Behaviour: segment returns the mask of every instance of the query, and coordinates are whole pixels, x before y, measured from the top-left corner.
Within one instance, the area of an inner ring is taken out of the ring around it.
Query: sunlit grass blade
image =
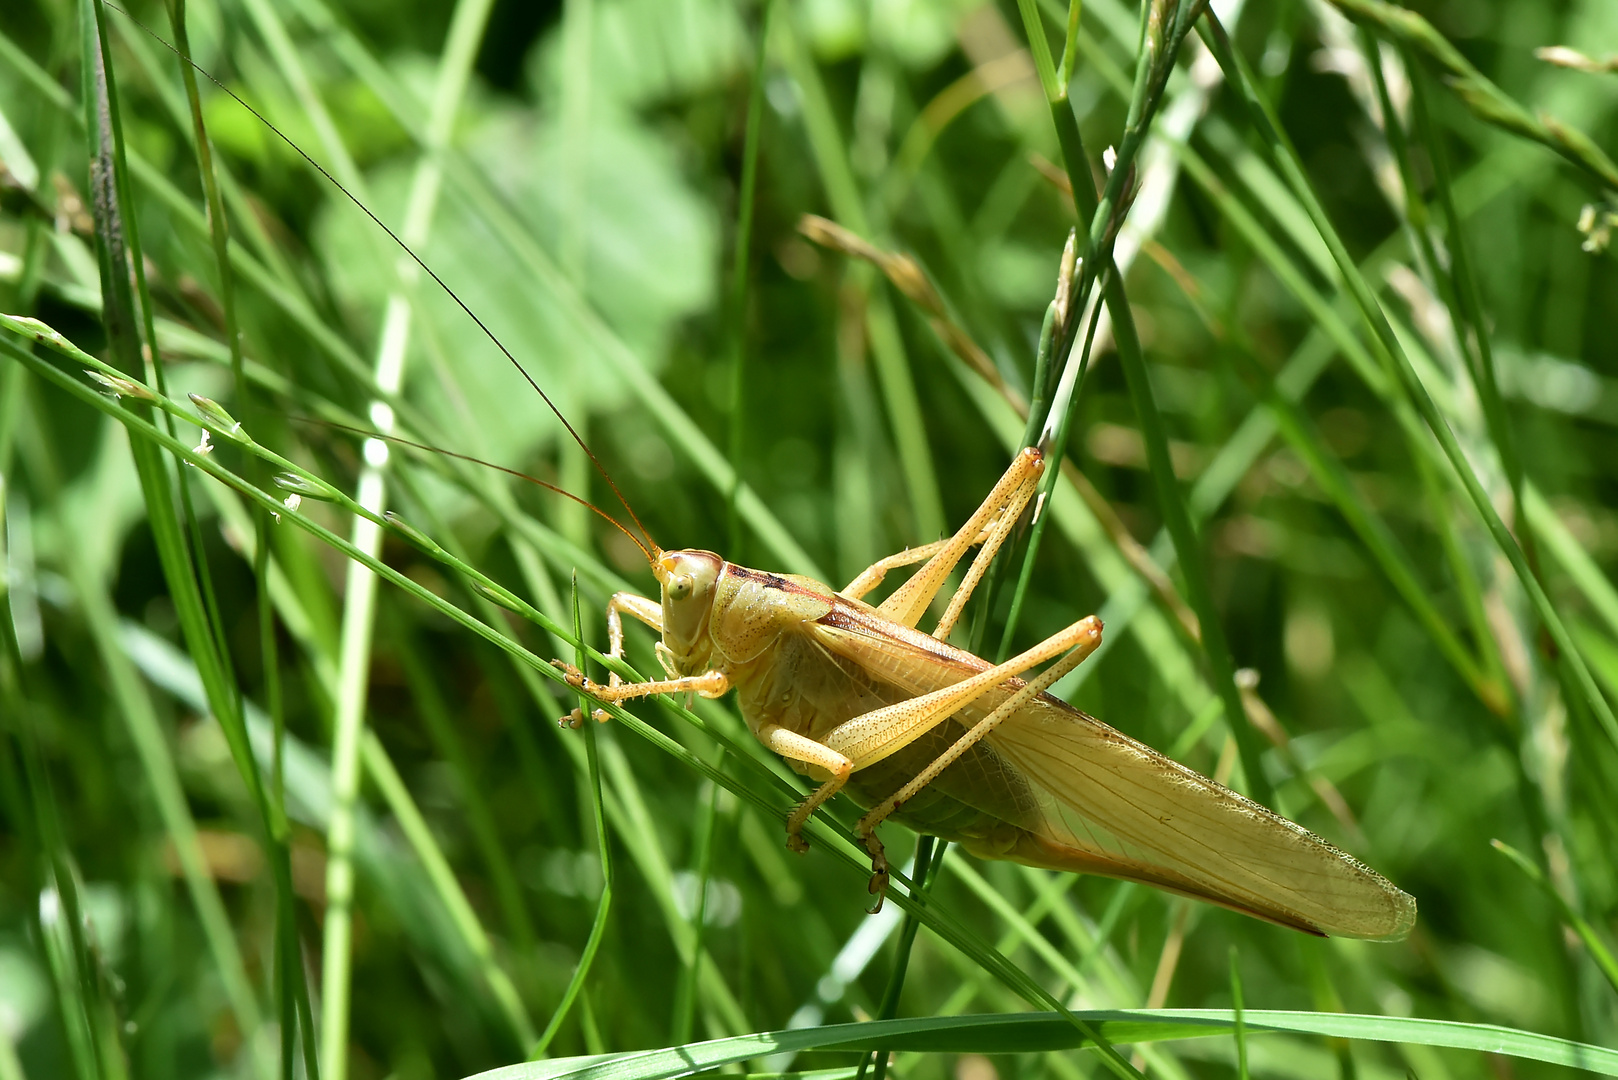
[[[1049,1014],[1030,1013],[1013,1016],[911,1019],[827,1026],[808,1030],[765,1033],[674,1048],[585,1059],[564,1059],[510,1066],[479,1074],[480,1080],[666,1080],[785,1050],[831,1049],[861,1051],[918,1049],[930,1053],[1017,1053],[1083,1046],[1086,1042],[1062,1018]],[[1266,1032],[1293,1032],[1494,1053],[1588,1070],[1603,1075],[1618,1075],[1618,1052],[1587,1044],[1490,1025],[1349,1014],[1244,1010],[1242,1022],[1250,1037]],[[1230,1035],[1235,1029],[1235,1015],[1227,1010],[1164,1010],[1089,1011],[1076,1014],[1113,1042],[1125,1044]]]
[[[350,563],[344,600],[333,738],[334,807],[327,837],[327,912],[323,928],[322,1071],[331,1080],[347,1077],[350,1021],[353,873],[350,865],[354,807],[358,796],[362,743],[372,757],[365,724],[377,582],[359,563]],[[430,150],[446,146],[492,6],[487,0],[468,0],[457,4],[437,74],[427,131]],[[386,402],[402,392],[412,316],[409,292],[417,276],[417,265],[402,254],[395,259],[400,285],[388,294],[372,373],[380,396],[368,412],[383,434],[391,434],[393,412]],[[513,986],[492,959],[490,943],[443,861],[423,824],[410,830],[430,869],[484,971],[520,1046],[532,1045],[535,1033]],[[275,15],[266,4],[251,0],[248,6],[317,131],[344,187],[364,197],[362,180]],[[356,485],[356,499],[371,515],[353,519],[353,546],[376,556],[381,550],[383,533],[373,518],[384,509],[387,496],[387,444],[371,439],[366,444],[366,462]],[[416,166],[399,239],[407,252],[426,244],[443,180],[437,158],[427,154]],[[396,779],[385,787],[397,812],[410,806],[407,792]]]

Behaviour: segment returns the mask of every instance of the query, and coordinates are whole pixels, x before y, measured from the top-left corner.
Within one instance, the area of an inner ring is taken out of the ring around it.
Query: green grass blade
[[[322,951],[322,1071],[331,1080],[347,1077],[350,1015],[353,875],[351,864],[354,808],[358,798],[362,748],[375,776],[389,777],[365,724],[377,579],[358,563],[350,563],[344,604],[332,756],[335,801],[327,838],[327,904]],[[481,965],[520,1046],[530,1046],[535,1038],[531,1022],[507,977],[492,960],[492,948],[425,827],[414,813],[403,785],[393,775],[383,788],[400,819],[420,826],[407,829],[454,916],[455,923]],[[457,4],[437,75],[428,127],[429,148],[442,148],[448,141],[492,5],[490,0],[468,0]],[[384,435],[392,433],[392,413],[385,402],[402,391],[411,320],[409,290],[416,277],[416,263],[398,258],[399,289],[388,296],[373,373],[382,400],[373,403],[369,415]],[[251,0],[249,7],[315,127],[346,189],[363,195],[362,181],[275,17],[264,4]],[[354,519],[353,545],[373,556],[380,553],[383,533],[373,520],[386,506],[387,444],[369,439],[355,499],[373,516]],[[430,155],[418,162],[399,239],[407,252],[426,243],[443,179],[437,159]]]
[[[731,561],[742,561],[740,521],[736,504],[739,488],[744,439],[744,401],[748,312],[748,289],[751,278],[751,248],[768,44],[772,19],[776,6],[775,0],[765,0],[759,19],[743,148],[743,162],[737,210],[729,305],[732,324],[730,333],[731,371],[729,392],[730,430],[728,439],[729,457],[733,478],[727,501],[727,529]]]
[[[1331,0],[1350,15],[1370,23],[1433,58],[1450,76],[1452,88],[1479,120],[1543,144],[1587,172],[1594,181],[1609,188],[1618,187],[1618,166],[1587,136],[1542,113],[1535,117],[1486,77],[1428,22],[1421,14],[1380,0]]]
[[[1237,1058],[1237,1072],[1238,1080],[1249,1080],[1248,1063],[1248,1050],[1243,1012],[1242,992],[1237,949],[1232,945],[1230,952],[1230,977],[1233,1008],[1232,1015]]]
[[[1225,706],[1226,723],[1237,741],[1249,792],[1261,803],[1273,804],[1274,792],[1261,763],[1259,735],[1245,720],[1246,716],[1235,681],[1235,666],[1207,579],[1204,558],[1170,459],[1167,436],[1155,399],[1121,281],[1108,282],[1108,308],[1112,315],[1119,356],[1144,439],[1161,512],[1177,552],[1189,602],[1197,614],[1213,687]]]
[[[866,1051],[873,1049],[918,1050],[930,1053],[1012,1053],[1080,1047],[1086,1043],[1062,1017],[1032,1013],[1013,1016],[914,1019],[835,1025],[806,1030],[764,1033],[662,1050],[516,1065],[479,1074],[480,1080],[667,1080],[778,1052],[823,1049]],[[1384,1042],[1406,1042],[1427,1046],[1492,1053],[1588,1070],[1603,1075],[1618,1075],[1618,1052],[1592,1045],[1491,1025],[1355,1014],[1245,1010],[1242,1021],[1248,1033],[1287,1032]],[[1076,1014],[1117,1044],[1140,1043],[1228,1035],[1234,1030],[1235,1018],[1229,1010],[1167,1010],[1092,1010]]]
[[[872,288],[873,273],[864,267],[853,270],[855,284],[866,296],[866,327],[915,521],[915,535],[924,542],[947,532],[937,476],[913,379],[890,300],[880,287]],[[795,17],[782,22],[776,39],[803,104],[805,127],[823,187],[836,220],[862,238],[873,239],[873,231],[819,72],[808,53]]]
[[[581,992],[600,947],[611,909],[615,874],[603,795],[599,754],[592,702],[582,694],[577,697],[581,714],[595,831],[602,875],[602,888],[589,934],[569,982],[544,1031],[529,1053],[531,1059],[542,1059]],[[578,599],[577,576],[572,580],[573,622],[575,636],[581,643],[575,655],[575,665],[584,671],[587,658],[582,643],[584,637]],[[696,970],[694,962],[688,969]]]
[[[1600,971],[1614,989],[1618,991],[1618,960],[1588,921],[1581,916],[1545,875],[1543,871],[1523,854],[1504,842],[1495,839],[1493,846],[1505,856],[1551,899],[1582,942]]]
[[[1232,52],[1220,29],[1208,33],[1210,45],[1232,85],[1240,87],[1255,126],[1268,145],[1277,164],[1330,247],[1343,277],[1382,349],[1394,362],[1395,370],[1425,423],[1434,435],[1499,550],[1506,556],[1532,603],[1535,612],[1567,660],[1576,686],[1614,747],[1618,747],[1618,718],[1595,684],[1584,661],[1551,602],[1526,563],[1522,550],[1504,525],[1451,430],[1414,370],[1385,315],[1317,201],[1296,157],[1282,135],[1266,103],[1255,95],[1243,62]]]

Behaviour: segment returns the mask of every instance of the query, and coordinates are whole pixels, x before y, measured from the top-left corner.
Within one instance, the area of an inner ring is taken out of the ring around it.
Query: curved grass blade
[[[771,1032],[659,1050],[515,1065],[478,1074],[477,1080],[669,1080],[776,1053],[818,1050],[1007,1054],[1074,1049],[1090,1045],[1064,1018],[1053,1014],[1026,1014],[880,1021]],[[1343,1013],[1244,1010],[1241,1023],[1250,1037],[1265,1032],[1286,1032],[1350,1039],[1405,1043],[1497,1054],[1570,1067],[1610,1076],[1618,1075],[1618,1050],[1493,1025]],[[1237,1023],[1230,1010],[1158,1010],[1092,1010],[1074,1013],[1112,1043],[1135,1044],[1231,1035]]]

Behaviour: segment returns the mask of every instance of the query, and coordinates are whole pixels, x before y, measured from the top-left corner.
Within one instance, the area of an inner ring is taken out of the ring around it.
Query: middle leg
[[[989,543],[997,550],[1000,542],[993,539],[995,533],[1006,534],[1030,498],[1044,467],[1043,455],[1036,448],[1026,448],[1018,454],[989,495],[963,526],[914,574],[877,608],[884,617],[911,627],[915,626],[961,557],[984,533],[985,552],[990,552]],[[971,578],[970,585],[976,585],[976,578]],[[977,562],[984,562],[981,553]]]

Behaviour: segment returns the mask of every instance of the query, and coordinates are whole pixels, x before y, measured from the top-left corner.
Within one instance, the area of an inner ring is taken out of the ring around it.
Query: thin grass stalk
[[[1373,332],[1377,344],[1394,359],[1397,373],[1423,420],[1433,434],[1498,547],[1511,564],[1542,623],[1566,658],[1574,683],[1614,747],[1618,747],[1618,718],[1596,685],[1564,623],[1527,564],[1522,551],[1499,516],[1451,430],[1412,366],[1379,304],[1316,199],[1294,151],[1285,138],[1268,105],[1256,92],[1245,62],[1234,52],[1217,19],[1209,12],[1199,26],[1207,28],[1204,37],[1233,87],[1243,96],[1251,123],[1263,139],[1274,161],[1309,214],[1329,248],[1350,291]]]
[[[1003,662],[1010,654],[1013,639],[1032,580],[1036,556],[1050,515],[1039,513],[1030,525],[1028,541],[997,652],[997,662]],[[1071,422],[1076,410],[1069,406],[1058,419],[1054,434],[1049,429],[1049,412],[1043,422],[1044,427],[1035,444],[1048,443],[1047,475],[1042,479],[1036,507],[1043,508],[1053,495],[1062,472]],[[1073,382],[1067,398],[1076,402],[1088,369],[1100,314],[1099,290],[1091,293],[1088,307],[1076,321],[1083,327],[1084,336],[1077,363],[1071,369]],[[1059,398],[1062,392],[1059,387],[1056,392]]]
[[[99,1038],[100,1028],[93,1015],[96,1006],[87,993],[82,972],[93,964],[80,956],[82,936],[71,933],[77,911],[76,889],[60,887],[54,859],[45,873],[39,896],[38,933],[46,960],[69,1053],[80,1080],[113,1080],[116,1070],[106,1059],[109,1055]],[[75,898],[71,905],[67,898],[70,894]]]
[[[92,19],[85,31],[87,49],[95,49],[94,56],[86,56],[86,103],[93,103],[94,116],[85,126],[92,139],[92,185],[96,190],[95,209],[99,252],[106,251],[103,267],[103,315],[113,353],[123,361],[126,371],[148,371],[160,388],[165,384],[164,368],[157,348],[135,216],[126,210],[134,205],[129,190],[115,79],[110,66],[110,53],[101,1],[95,0],[81,12],[81,19]],[[235,688],[227,657],[217,647],[223,639],[223,623],[205,564],[193,564],[182,539],[178,539],[175,566],[183,566],[188,579],[194,579],[203,608],[209,650],[222,671],[221,693]],[[195,550],[201,552],[200,527],[190,505],[188,489],[182,482],[179,492],[185,521]],[[150,475],[158,484],[148,490],[168,494],[169,478],[162,459],[154,459],[142,475],[144,488]],[[172,423],[164,415],[160,421],[172,433]],[[137,322],[143,327],[147,345],[143,345]],[[141,356],[150,345],[150,355],[143,361]]]
[[[142,332],[136,339],[148,376],[161,394],[167,395],[167,374],[156,332],[154,309],[145,273],[146,261],[140,239],[139,222],[129,176],[104,3],[100,0],[93,1],[102,58],[104,87],[97,88],[107,99],[106,123],[111,135],[112,178],[119,211],[112,220],[114,227],[122,231],[129,271],[133,281],[134,308]],[[220,689],[235,697],[233,712],[240,713],[240,692],[227,642],[224,619],[205,553],[206,549],[200,521],[195,512],[189,476],[182,472],[171,480],[179,500],[179,515],[189,539],[190,551],[187,556],[199,590],[214,644],[215,659],[222,678]],[[268,808],[266,817],[273,849],[276,832],[273,805]],[[172,420],[165,414],[157,419],[172,433]]]
[[[69,925],[81,927],[77,893],[69,880],[70,895],[64,897],[56,882],[68,859],[61,833],[55,797],[31,721],[21,710],[13,714],[17,718],[24,778],[31,810],[28,820],[35,830],[34,844],[37,861],[37,898],[29,920],[44,956],[70,1061],[80,1080],[103,1080],[79,972],[89,965],[73,953],[75,939],[69,937],[63,925],[64,907]],[[8,617],[2,630],[9,654],[16,657],[19,680],[21,675],[20,656],[16,651],[8,602],[5,613]]]
[[[1534,116],[1487,78],[1421,15],[1403,7],[1377,0],[1329,0],[1353,19],[1371,23],[1406,46],[1421,49],[1449,74],[1451,88],[1474,115],[1486,123],[1543,144],[1583,170],[1596,183],[1608,189],[1618,188],[1618,165],[1587,135],[1542,112]]]
[[[435,893],[445,907],[453,925],[472,954],[472,958],[517,1046],[528,1048],[535,1039],[534,1029],[514,984],[495,958],[493,945],[428,824],[374,732],[366,730],[360,751],[366,771],[384,798],[409,846],[420,861]]]
[[[1497,838],[1491,845],[1507,858],[1552,901],[1564,920],[1579,938],[1597,968],[1613,989],[1618,992],[1618,959],[1592,925],[1555,886],[1530,858]]]
[[[897,1015],[899,1001],[919,925],[915,912],[906,912],[895,945],[895,962],[878,1009],[877,1019],[891,1019]],[[912,874],[921,887],[919,898],[923,904],[936,883],[948,846],[948,842],[924,835],[919,837]],[[873,1080],[885,1080],[891,1054],[878,1051],[863,1060],[855,1080],[864,1080],[867,1062],[872,1063]]]
[[[347,1074],[352,932],[354,812],[358,798],[377,581],[362,565],[348,563],[333,740],[333,810],[327,835],[327,911],[323,929],[322,1068],[329,1080],[344,1080]],[[492,4],[491,0],[464,0],[456,5],[441,59],[427,129],[427,146],[434,151],[447,145]],[[387,298],[373,378],[384,398],[395,398],[402,390],[410,331],[411,293],[419,271],[416,262],[401,255],[395,257],[399,285]],[[381,551],[382,531],[373,519],[385,507],[388,445],[374,438],[365,442],[365,464],[358,481],[355,500],[372,513],[354,520],[351,540],[355,547],[374,555]],[[431,152],[416,167],[399,239],[407,253],[425,244],[442,184],[442,169]],[[534,1041],[525,1013],[488,954],[488,943],[479,930],[470,941],[522,1046]],[[383,435],[392,433],[395,415],[384,399],[370,405],[370,420]],[[310,89],[307,106],[320,131],[323,112]],[[476,923],[457,918],[463,934]],[[261,30],[271,26],[261,17]]]
[[[1186,587],[1187,598],[1197,616],[1214,689],[1224,704],[1227,725],[1236,742],[1249,790],[1256,802],[1272,805],[1275,794],[1261,763],[1262,747],[1258,733],[1248,722],[1235,680],[1235,666],[1208,580],[1203,555],[1169,454],[1167,434],[1159,413],[1122,282],[1113,277],[1106,283],[1108,310],[1112,317],[1118,358],[1138,417],[1159,505],[1175,548]]]
[[[293,1080],[299,1038],[299,1016],[311,1013],[297,935],[295,897],[291,889],[290,836],[285,813],[283,745],[285,738],[285,712],[282,700],[275,626],[268,585],[269,514],[261,510],[253,515],[256,549],[254,572],[257,586],[260,644],[266,702],[274,727],[274,753],[270,778],[270,853],[277,887],[273,979],[279,1019],[282,1077]],[[245,376],[240,329],[235,300],[235,277],[229,258],[229,226],[190,51],[185,0],[170,0],[168,13],[192,127],[192,139],[207,212],[207,222],[218,280],[219,296],[236,396],[243,415],[255,417],[250,385]],[[306,1026],[302,1031],[305,1070],[312,1080],[319,1080],[314,1031]],[[246,459],[248,479],[258,479],[251,457]]]
[[[23,743],[23,758],[39,860],[39,893],[30,921],[45,954],[71,1059],[82,1080],[125,1080],[129,1072],[109,976],[93,938],[94,931],[83,903],[77,868],[64,836],[57,801],[36,733],[26,724],[19,732]]]
[[[257,257],[281,285],[307,297],[303,284],[292,271],[285,258],[253,212],[248,198],[226,163],[214,157],[209,146],[212,182],[219,197],[220,221],[226,208],[234,211],[236,225],[248,240]],[[146,72],[178,128],[190,130],[195,138],[198,121],[190,103],[195,100],[187,87],[184,104],[170,92],[155,58],[144,45],[147,38],[174,54],[181,64],[195,73],[201,70],[190,57],[188,37],[182,48],[178,33],[175,42],[165,40],[128,11],[114,6],[123,19],[124,43]],[[184,22],[183,4],[170,0],[170,26],[174,27]],[[231,306],[220,305],[227,318],[233,314],[233,299]],[[208,180],[204,179],[204,200],[209,201]]]
[[[582,727],[594,825],[603,880],[591,929],[577,965],[562,998],[542,1034],[529,1055],[530,1060],[542,1058],[580,995],[603,938],[611,906],[615,875],[603,796],[599,751],[592,713],[596,704],[582,694],[578,694],[578,705],[585,720]],[[583,630],[576,572],[571,580],[571,600],[575,641],[579,643],[575,653],[575,665],[583,672],[589,659],[583,644]]]
[[[882,389],[918,536],[928,541],[947,531],[939,485],[913,378],[891,304],[883,287],[872,283],[874,272],[862,266],[851,269],[852,281],[865,300],[866,333]],[[833,219],[866,240],[874,238],[862,196],[848,160],[847,151],[817,67],[808,52],[804,34],[794,18],[783,20],[777,39],[787,69],[800,93],[806,132]]]
[[[658,840],[658,830],[640,780],[621,747],[614,741],[602,745],[602,765],[617,805],[620,822],[619,834],[659,907],[671,942],[682,964],[700,965],[699,975],[713,1011],[707,1016],[713,1034],[727,1034],[748,1029],[745,1007],[723,981],[711,959],[701,952],[676,892],[673,868]],[[686,760],[702,761],[700,756],[676,742]],[[704,771],[717,776],[724,775],[704,761]]]
[[[1461,316],[1456,325],[1463,355],[1474,361],[1468,368],[1482,404],[1487,425],[1513,493],[1513,523],[1530,569],[1539,576],[1539,558],[1535,530],[1524,509],[1525,472],[1515,433],[1501,396],[1490,330],[1484,314],[1481,288],[1473,267],[1461,218],[1456,206],[1447,153],[1428,106],[1425,69],[1406,47],[1402,52],[1411,83],[1411,104],[1416,133],[1422,140],[1432,165],[1434,188],[1443,213],[1455,311]]]
[[[729,303],[731,318],[730,334],[729,429],[728,446],[732,480],[727,496],[728,557],[733,561],[742,561],[741,520],[737,508],[745,427],[744,397],[746,365],[746,335],[752,234],[768,43],[776,0],[764,0],[759,20],[746,119]]]
[[[1089,286],[1102,289],[1113,324],[1118,355],[1139,420],[1160,507],[1179,558],[1189,600],[1198,619],[1214,689],[1225,705],[1227,722],[1239,748],[1249,791],[1261,804],[1273,802],[1273,790],[1261,766],[1259,737],[1245,721],[1245,712],[1234,680],[1235,666],[1206,579],[1201,552],[1168,453],[1167,436],[1158,413],[1124,289],[1111,262],[1111,243],[1128,194],[1124,185],[1132,183],[1134,160],[1144,140],[1192,17],[1201,6],[1196,0],[1184,0],[1183,7],[1175,6],[1173,26],[1163,25],[1165,5],[1149,4],[1141,10],[1141,45],[1125,130],[1108,183],[1091,218],[1082,276],[1075,296],[1087,299]],[[1086,161],[1065,163],[1077,203],[1091,190]],[[1043,26],[1031,0],[1020,0],[1029,38],[1043,40]],[[1070,109],[1052,111],[1055,122],[1064,127],[1072,115]],[[1048,100],[1066,92],[1047,83]],[[1035,549],[1032,542],[1024,564],[1030,563]],[[1062,403],[1070,412],[1078,398]],[[1101,273],[1108,274],[1104,287],[1098,284]],[[1068,141],[1077,140],[1076,122]]]
[[[693,944],[691,962],[683,965],[676,983],[670,1043],[679,1044],[691,1041],[696,1007],[696,984],[704,947],[703,943],[707,910],[707,896],[711,879],[715,842],[718,820],[719,786],[710,784],[706,788],[694,832],[695,887],[691,902],[690,933]],[[715,768],[723,768],[724,754],[722,749]]]
[[[56,531],[67,573],[96,646],[112,692],[175,854],[234,1018],[244,1032],[259,1033],[261,1022],[258,1005],[223,902],[209,868],[175,763],[147,691],[118,637],[115,609],[103,583],[95,579],[85,552],[76,549],[78,530],[73,522],[57,520]],[[31,470],[46,490],[60,491],[60,475],[48,448],[48,438],[42,431]],[[257,1058],[258,1046],[249,1043],[249,1054]],[[259,1059],[260,1073],[268,1073],[267,1063]],[[43,423],[43,414],[36,414],[35,424]]]
[[[1051,375],[1059,318],[1063,313],[1055,299],[1046,308],[1037,345],[1031,385],[1033,393],[1025,420],[1025,429],[1021,446],[1036,446],[1040,428],[1049,409],[1049,393],[1055,387]],[[969,651],[980,655],[1002,579],[1010,560],[998,553],[980,586],[981,596],[973,617],[969,641]],[[996,661],[1002,662],[1009,654],[1009,628],[1002,638]],[[1007,628],[1015,627],[1019,605],[1015,598],[1006,624]],[[1069,233],[1068,248],[1075,247],[1076,230]],[[1071,284],[1070,273],[1066,282],[1059,282],[1058,289]],[[1031,566],[1031,560],[1025,560],[1024,568]]]
[[[1429,215],[1411,159],[1409,142],[1387,86],[1378,45],[1367,29],[1362,28],[1361,41],[1382,114],[1385,140],[1398,167],[1404,196],[1402,224],[1421,277],[1442,301],[1454,331],[1456,353],[1476,386],[1481,378],[1474,360],[1466,322],[1457,316],[1456,281],[1441,264],[1430,226]],[[1487,677],[1498,688],[1503,700],[1510,695],[1496,636],[1486,617],[1481,587],[1465,552],[1461,549],[1452,520],[1454,512],[1431,463],[1419,452],[1412,457],[1428,501],[1433,523],[1451,571]],[[1489,416],[1489,427],[1494,430],[1496,417]],[[1418,73],[1411,71],[1408,77],[1415,79]],[[1429,155],[1435,151],[1429,139]]]
[[[124,227],[132,225],[117,103],[103,10],[98,0],[88,0],[80,5],[86,104],[85,130],[91,141],[93,203],[105,325],[111,350],[123,371],[136,375],[144,369],[138,325],[144,322],[153,345],[154,372],[161,378],[151,327],[150,304],[145,292],[138,238]],[[174,509],[167,465],[155,446],[138,438],[130,443],[145,498],[150,526],[187,644],[199,667],[209,698],[267,830],[273,835],[273,816],[248,749],[234,679],[223,656],[217,605],[210,603],[211,587],[205,572],[199,578]],[[235,1000],[246,1037],[257,1047],[258,1023],[255,1003],[250,993]],[[128,268],[133,267],[142,305],[138,311]],[[194,537],[198,534],[196,519],[182,493]]]
[[[319,1080],[316,1037],[311,1024],[299,1020],[312,1015],[302,961],[291,875],[290,829],[286,820],[284,752],[286,726],[275,621],[269,586],[270,569],[268,515],[262,512],[254,515],[255,529],[254,575],[258,586],[258,624],[264,668],[266,705],[272,721],[273,741],[270,785],[277,820],[283,830],[270,851],[276,879],[276,915],[274,945],[273,985],[278,1007],[281,1042],[281,1066],[284,1080],[293,1080],[301,1031],[305,1070],[310,1080]]]
[[[1229,952],[1229,967],[1232,1004],[1234,1036],[1237,1060],[1237,1080],[1249,1080],[1247,1043],[1243,1012],[1243,994],[1236,945],[1231,945]]]
[[[518,955],[529,957],[538,946],[537,935],[514,870],[501,842],[495,817],[476,774],[465,744],[457,731],[450,708],[431,674],[427,657],[411,632],[399,629],[391,638],[392,648],[398,652],[415,709],[420,716],[439,757],[448,763],[455,777],[463,813],[493,888],[494,895]]]

